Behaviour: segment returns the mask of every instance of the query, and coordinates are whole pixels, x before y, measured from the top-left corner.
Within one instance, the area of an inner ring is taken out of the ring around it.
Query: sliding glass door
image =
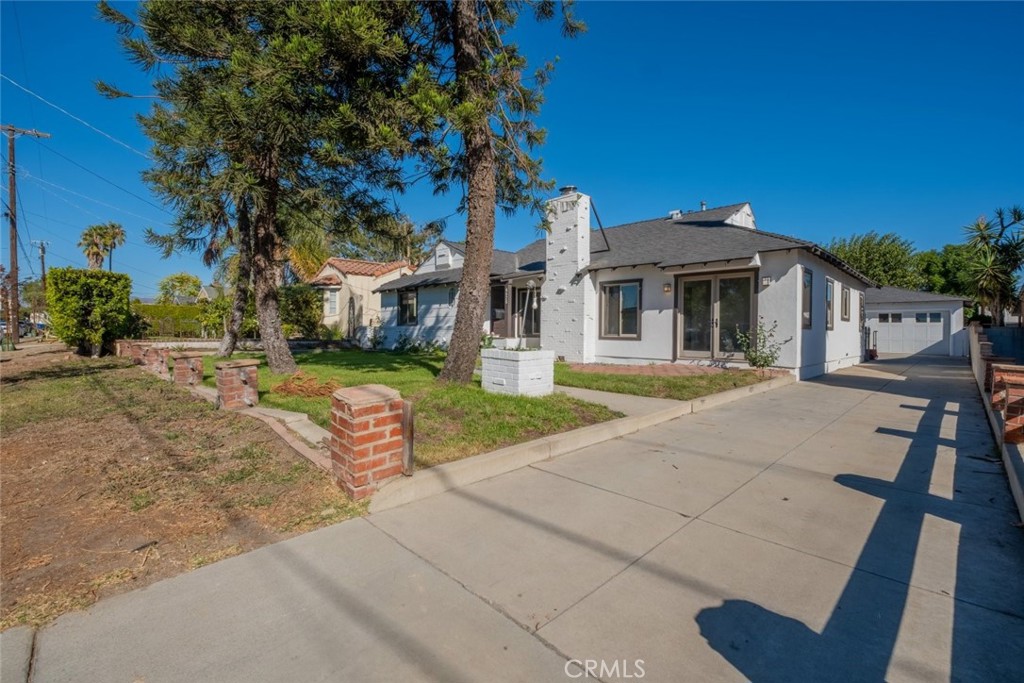
[[[687,277],[680,280],[678,309],[679,313],[679,356],[685,358],[713,358],[730,359],[742,355],[738,333],[748,333],[751,327],[754,306],[753,273]]]

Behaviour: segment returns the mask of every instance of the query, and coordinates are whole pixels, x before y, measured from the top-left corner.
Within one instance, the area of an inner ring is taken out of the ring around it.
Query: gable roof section
[[[924,303],[952,303],[956,302],[961,304],[971,300],[966,297],[949,296],[932,292],[919,291],[887,286],[868,290],[865,294],[865,304]]]

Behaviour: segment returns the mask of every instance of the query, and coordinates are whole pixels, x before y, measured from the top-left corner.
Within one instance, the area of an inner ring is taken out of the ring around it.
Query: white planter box
[[[484,390],[493,393],[532,396],[543,396],[553,393],[553,375],[554,351],[544,350],[512,351],[497,349],[483,349],[481,353],[482,361],[482,386]]]

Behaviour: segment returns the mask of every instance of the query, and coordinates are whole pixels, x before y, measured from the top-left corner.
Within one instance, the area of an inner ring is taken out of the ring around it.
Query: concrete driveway
[[[386,512],[305,535],[99,604],[87,612],[64,617],[36,637],[33,681],[320,680],[566,681],[583,679],[673,681],[1020,681],[1024,673],[1024,541],[968,368],[963,362],[906,359],[879,362],[749,398]]]

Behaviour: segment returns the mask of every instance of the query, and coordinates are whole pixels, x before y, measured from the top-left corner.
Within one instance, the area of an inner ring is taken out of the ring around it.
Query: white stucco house
[[[412,272],[413,268],[405,261],[394,261],[385,263],[351,259],[329,258],[309,283],[323,292],[323,311],[322,324],[337,328],[346,339],[355,337],[359,329],[371,325],[381,314],[381,294],[375,290],[381,285]]]
[[[805,379],[861,362],[865,350],[863,330],[864,292],[873,282],[827,251],[807,241],[758,230],[750,204],[745,203],[685,213],[592,230],[590,198],[570,186],[549,202],[550,233],[515,252],[494,251],[489,311],[482,333],[494,335],[497,346],[537,346],[555,351],[556,356],[572,362],[649,363],[669,362],[743,364],[736,331],[748,331],[761,316],[768,325],[777,324],[775,340],[783,342],[778,365]],[[378,287],[385,333],[390,343],[401,334],[444,342],[452,337],[463,254],[461,243],[442,242],[414,274],[400,277]]]
[[[871,337],[871,346],[881,353],[939,355],[955,357],[965,357],[968,352],[967,335],[964,319],[964,307],[971,302],[963,298],[886,286],[866,291],[866,321]]]

